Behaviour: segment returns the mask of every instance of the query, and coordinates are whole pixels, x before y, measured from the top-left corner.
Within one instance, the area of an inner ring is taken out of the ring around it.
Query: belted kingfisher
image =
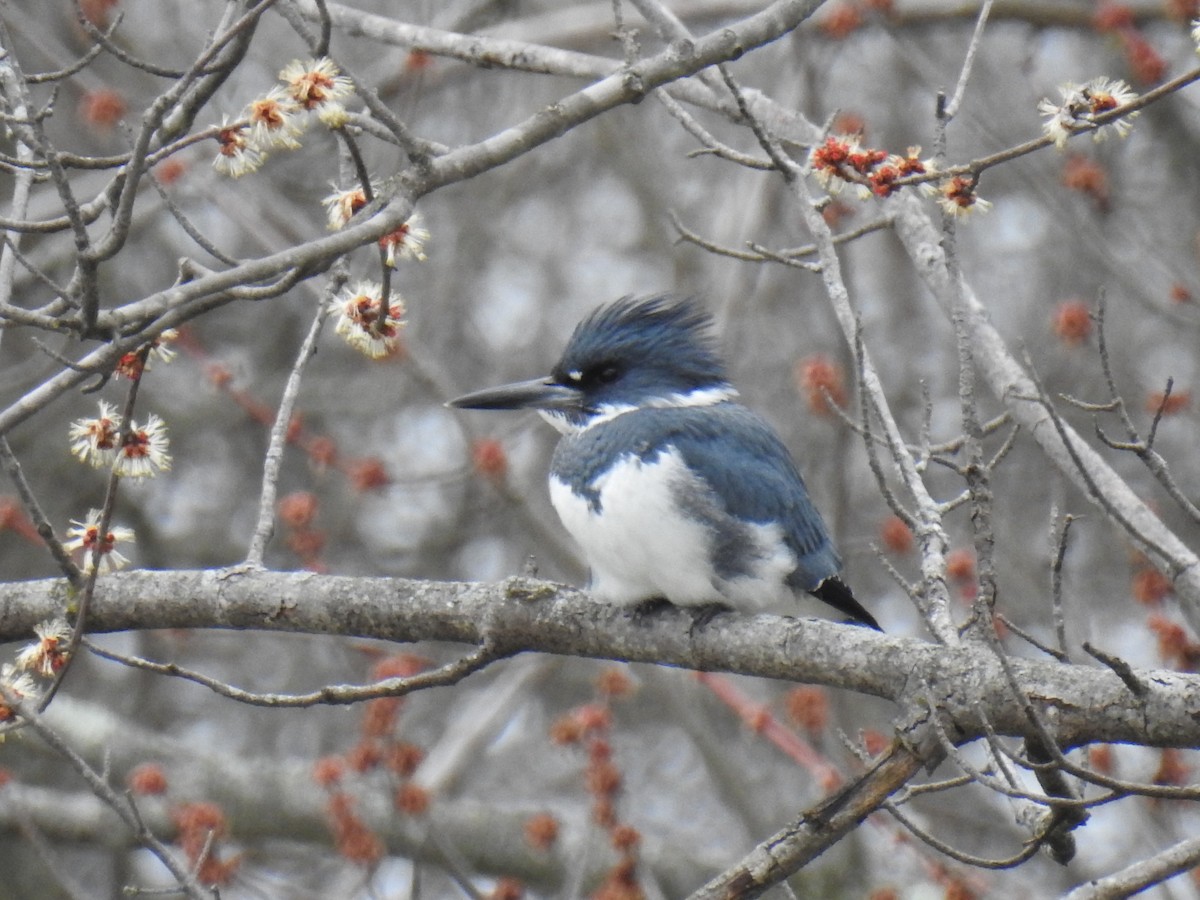
[[[841,561],[803,480],[781,439],[761,417],[740,404],[717,353],[710,317],[693,302],[666,294],[640,298],[627,297],[595,311],[577,326],[551,376],[467,394],[450,402],[453,407],[488,410],[534,408],[563,434],[553,456],[549,476],[551,500],[566,529],[580,545],[592,572],[591,593],[602,601],[631,606],[662,599],[683,607],[733,606],[744,610],[805,590],[865,626],[880,627],[840,578]]]

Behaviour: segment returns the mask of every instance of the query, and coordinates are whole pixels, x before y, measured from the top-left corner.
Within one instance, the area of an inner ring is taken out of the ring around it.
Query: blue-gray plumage
[[[551,499],[566,528],[580,544],[592,570],[592,592],[602,599],[624,605],[663,598],[677,605],[705,607],[724,602],[746,609],[800,590],[809,592],[861,623],[880,627],[840,579],[841,561],[787,449],[765,420],[735,401],[738,393],[727,380],[711,332],[711,319],[693,303],[664,295],[625,299],[596,311],[577,327],[550,377],[474,393],[451,402],[456,407],[483,409],[536,408],[564,434],[554,454],[550,474]]]

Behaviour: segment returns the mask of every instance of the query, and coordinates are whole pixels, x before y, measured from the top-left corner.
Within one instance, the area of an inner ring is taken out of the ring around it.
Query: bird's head
[[[596,310],[576,327],[560,359],[549,376],[472,393],[449,402],[451,406],[470,409],[537,409],[562,432],[577,431],[599,418],[642,407],[665,407],[707,404],[735,396],[716,350],[711,318],[694,301],[663,295],[639,298],[628,297]]]

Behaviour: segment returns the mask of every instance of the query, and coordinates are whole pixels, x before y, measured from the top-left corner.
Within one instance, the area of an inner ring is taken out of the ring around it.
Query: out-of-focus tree
[[[189,896],[751,897],[772,889],[801,896],[1198,896],[1194,752],[1200,744],[1200,429],[1191,395],[1200,373],[1197,37],[1194,0],[1136,4],[950,3],[943,0],[613,0],[568,7],[532,0],[396,4],[318,0],[18,0],[1,8],[0,458],[9,484],[0,500],[0,729],[0,897],[95,897],[164,888]],[[665,290],[698,296],[714,314],[734,382],[783,434],[837,535],[855,592],[884,624],[884,635],[805,616],[818,608],[719,614],[701,628],[679,610],[632,617],[575,589],[587,576],[549,507],[544,478],[555,435],[530,416],[483,417],[442,406],[463,391],[547,372],[576,321],[602,301]]]

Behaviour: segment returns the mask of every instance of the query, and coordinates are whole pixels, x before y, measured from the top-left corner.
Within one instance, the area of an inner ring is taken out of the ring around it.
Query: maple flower
[[[1052,328],[1061,341],[1068,346],[1075,346],[1084,343],[1092,333],[1093,325],[1091,310],[1087,302],[1079,299],[1071,299],[1060,302],[1052,314]]]
[[[559,838],[560,826],[558,819],[547,811],[533,815],[525,821],[523,828],[524,836],[526,843],[538,850],[549,850]]]
[[[0,682],[7,693],[23,700],[28,700],[36,697],[38,692],[36,684],[29,674],[21,671],[11,664],[6,663],[0,669]],[[0,722],[8,722],[15,718],[16,712],[7,699],[4,693],[0,693]]]
[[[899,168],[902,176],[924,174],[934,170],[934,164],[932,160],[920,160],[921,147],[917,145],[907,147],[905,157],[894,156],[888,161]]]
[[[279,76],[292,100],[304,111],[314,113],[329,127],[339,127],[345,123],[347,114],[343,102],[354,94],[354,86],[350,79],[343,75],[332,60],[324,57],[317,60],[293,60],[280,72]]]
[[[296,137],[303,132],[306,124],[301,115],[302,110],[288,92],[279,87],[274,87],[262,98],[252,101],[242,116],[250,122],[248,140],[255,147],[265,152],[272,149],[294,150],[302,146]]]
[[[66,645],[72,633],[71,627],[63,617],[35,624],[34,630],[38,640],[24,648],[17,656],[15,662],[16,668],[25,671],[35,672],[45,678],[51,678],[65,666],[67,659]]]
[[[837,407],[844,407],[847,402],[847,394],[844,377],[841,367],[826,355],[821,353],[816,353],[798,360],[793,369],[793,377],[797,388],[806,396],[809,408],[815,415],[826,416],[832,415],[833,411],[830,403]]]
[[[382,286],[376,282],[361,281],[347,289],[342,291],[331,301],[329,311],[339,316],[335,330],[355,349],[373,359],[381,358],[395,352],[399,345],[399,332],[404,323],[402,317],[405,310],[402,299],[394,292],[390,298],[386,317],[380,322]]]
[[[395,269],[397,259],[412,259],[424,262],[426,258],[423,248],[431,233],[424,227],[419,213],[414,213],[405,223],[379,240],[379,245],[386,250],[385,264]]]
[[[839,192],[847,183],[853,183],[858,197],[865,200],[873,196],[888,197],[897,189],[896,181],[910,175],[923,174],[932,169],[932,163],[919,160],[920,147],[909,147],[906,156],[890,154],[883,150],[861,146],[861,135],[835,134],[827,136],[822,143],[813,147],[809,153],[808,164],[814,176],[823,187],[832,194]]]
[[[135,540],[131,529],[123,527],[111,527],[102,540],[100,538],[100,528],[101,510],[91,509],[84,521],[71,520],[72,527],[67,532],[70,539],[63,544],[64,548],[76,558],[86,573],[90,574],[95,547],[100,546],[100,561],[108,572],[116,571],[127,566],[130,561],[115,549],[115,545],[120,542],[131,543]]]
[[[848,135],[828,135],[823,142],[813,147],[810,152],[808,161],[811,171],[823,188],[832,193],[838,193],[847,182],[842,176],[843,166],[847,165],[852,154],[860,152],[858,138]]]
[[[872,172],[869,178],[870,186],[867,190],[869,194],[881,197],[888,197],[897,190],[895,182],[901,175],[901,170],[889,160]],[[859,186],[861,195],[864,186]]]
[[[69,428],[70,452],[82,461],[97,468],[110,467],[117,455],[117,444],[122,419],[113,405],[103,401],[99,401],[99,415],[94,418],[78,419]]]
[[[85,92],[80,102],[80,113],[82,119],[96,130],[104,132],[110,131],[125,117],[128,107],[120,92],[108,88]]]
[[[116,474],[137,479],[150,477],[171,468],[171,458],[167,451],[168,443],[165,424],[161,418],[151,413],[143,426],[133,423],[121,446],[116,464]]]
[[[177,355],[177,351],[171,346],[179,337],[178,329],[168,328],[161,332],[152,342],[152,347],[150,353],[150,358],[158,360],[165,364],[172,362]]]
[[[922,189],[935,195],[938,203],[945,212],[956,218],[969,215],[974,212],[986,212],[992,207],[992,203],[979,197],[975,192],[976,184],[973,178],[965,176],[955,176],[935,185],[922,184]]]
[[[1069,82],[1059,88],[1062,100],[1058,105],[1047,99],[1040,100],[1037,109],[1040,114],[1048,117],[1042,128],[1060,150],[1072,134],[1079,130],[1092,130],[1094,140],[1103,140],[1111,131],[1124,138],[1132,128],[1131,120],[1137,112],[1099,126],[1094,123],[1096,117],[1134,101],[1138,95],[1123,81],[1097,77],[1083,85],[1077,85]]]
[[[126,775],[126,785],[133,794],[143,796],[152,796],[165,794],[169,786],[168,779],[161,765],[147,761],[135,767]]]
[[[367,203],[366,192],[360,187],[343,190],[334,185],[334,191],[320,202],[326,207],[328,230],[339,230],[347,224],[354,214],[361,210]]]
[[[895,515],[891,515],[880,525],[880,536],[884,545],[889,551],[899,554],[906,554],[912,551],[915,539],[912,530],[904,520]]]
[[[150,348],[143,361],[142,353],[145,349],[145,345],[137,350],[125,353],[119,360],[114,370],[116,375],[132,380],[140,378],[143,372],[150,369],[153,361],[159,360],[166,364],[171,362],[177,356],[177,351],[169,345],[178,339],[178,331],[174,329],[166,329],[150,342]]]
[[[224,117],[217,138],[219,150],[213,161],[213,167],[218,173],[234,178],[256,171],[267,158],[267,154],[256,144],[251,141],[246,123],[229,124],[228,117]]]

